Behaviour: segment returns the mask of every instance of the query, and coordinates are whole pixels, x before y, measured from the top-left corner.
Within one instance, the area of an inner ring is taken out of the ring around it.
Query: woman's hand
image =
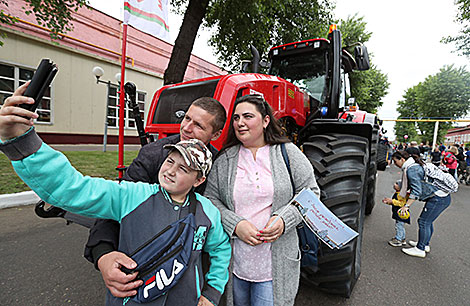
[[[37,114],[17,106],[21,104],[33,104],[34,100],[28,97],[22,96],[30,82],[27,82],[21,86],[14,92],[13,96],[8,97],[4,102],[4,103],[0,110],[0,138],[3,140],[8,140],[23,135],[33,124],[33,119],[39,118]]]
[[[405,206],[401,207],[398,211],[398,214],[404,214],[402,215],[406,214],[406,212],[410,209],[408,208],[410,207]]]
[[[284,231],[285,224],[282,218],[278,218],[278,216],[272,216],[267,223],[264,229],[260,231],[260,238],[263,242],[270,243],[275,241],[281,236]],[[274,225],[272,223],[275,221]]]
[[[241,220],[237,225],[235,229],[235,233],[241,240],[250,245],[253,246],[261,244],[262,242],[259,238],[260,233],[256,227],[253,224],[246,220]]]
[[[393,205],[393,200],[390,198],[384,198],[382,201],[383,203],[391,205],[392,203]]]

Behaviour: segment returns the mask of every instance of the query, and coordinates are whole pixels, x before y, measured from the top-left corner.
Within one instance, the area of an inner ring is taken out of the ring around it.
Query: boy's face
[[[396,183],[394,183],[394,188],[396,191],[400,191],[400,188],[398,184]]]
[[[191,189],[193,187],[197,187],[205,181],[205,177],[197,178],[198,174],[198,171],[191,169],[185,162],[181,154],[177,150],[173,150],[165,160],[160,169],[158,176],[160,185],[169,193],[172,199],[179,202],[183,202],[187,194]]]

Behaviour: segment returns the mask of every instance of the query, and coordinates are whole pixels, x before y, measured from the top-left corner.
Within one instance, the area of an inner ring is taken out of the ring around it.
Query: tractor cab
[[[331,25],[328,39],[317,38],[286,44],[272,48],[269,52],[270,66],[269,74],[280,77],[290,82],[308,94],[310,98],[310,114],[315,117],[338,118],[338,113],[345,109],[345,101],[350,95],[348,73],[354,70],[369,70],[369,62],[367,50],[362,44],[356,44],[354,58],[345,48],[341,49],[341,36],[335,25]]]
[[[327,56],[328,56],[329,42],[325,39],[312,39],[308,40],[284,45],[272,48],[269,53],[270,65],[269,74],[280,77],[293,84],[308,94],[310,98],[310,104],[312,110],[326,104],[327,92],[328,87],[326,82],[327,78],[328,61]]]

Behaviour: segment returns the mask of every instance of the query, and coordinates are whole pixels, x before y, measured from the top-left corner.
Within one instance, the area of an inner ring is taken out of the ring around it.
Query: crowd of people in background
[[[406,151],[408,154],[420,156],[421,160],[425,162],[431,162],[442,170],[447,172],[454,176],[457,182],[470,185],[470,144],[460,144],[456,143],[451,145],[442,143],[438,144],[433,148],[430,145],[423,143],[418,144],[415,140],[408,143],[390,143],[387,137],[383,137],[380,141],[387,146],[387,158],[389,166],[392,162],[391,158],[392,154],[397,151]]]

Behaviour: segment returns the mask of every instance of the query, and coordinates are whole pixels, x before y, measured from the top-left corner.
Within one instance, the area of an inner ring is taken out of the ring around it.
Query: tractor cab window
[[[219,80],[217,77],[217,79],[207,80],[206,81],[190,83],[178,86],[170,87],[164,90],[160,95],[152,123],[157,124],[179,124],[182,120],[186,112],[193,101],[201,97],[213,97]]]
[[[311,52],[307,53],[301,53],[284,56],[277,56],[272,59],[270,74],[273,75],[278,76],[292,83],[308,93],[311,97],[320,102],[323,102],[325,98],[325,85],[326,63],[325,57],[319,52]]]

